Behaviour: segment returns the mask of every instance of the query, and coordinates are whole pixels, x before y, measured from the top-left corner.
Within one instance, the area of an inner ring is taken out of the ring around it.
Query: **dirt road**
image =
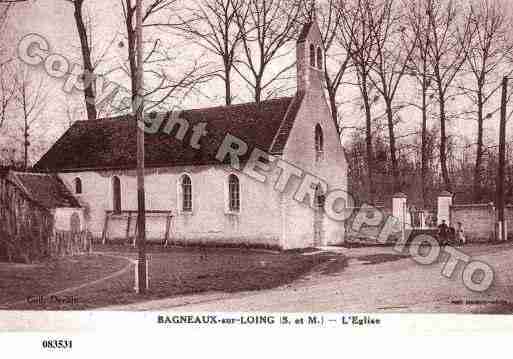
[[[394,252],[392,248],[373,248],[339,249],[351,258],[348,267],[339,273],[330,274],[314,272],[290,285],[271,290],[233,294],[215,293],[147,302],[113,309],[136,310],[158,310],[224,312],[236,311],[297,312],[364,312],[387,313],[394,312],[435,313],[455,313],[468,312],[505,313],[513,310],[513,246],[510,244],[497,246],[471,246],[463,248],[464,253],[491,265],[495,272],[495,281],[491,288],[483,293],[473,292],[466,288],[461,278],[463,267],[460,263],[451,279],[441,276],[444,260],[427,266],[418,264],[411,259],[401,256]]]

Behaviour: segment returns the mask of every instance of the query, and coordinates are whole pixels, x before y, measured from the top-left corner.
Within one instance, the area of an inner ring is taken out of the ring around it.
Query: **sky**
[[[76,30],[73,14],[73,6],[64,0],[29,0],[29,2],[16,5],[10,13],[9,21],[6,27],[7,31],[3,38],[8,42],[11,57],[15,55],[18,42],[25,36],[33,33],[43,36],[50,45],[50,52],[61,54],[73,64],[82,64],[79,47],[79,40]],[[32,163],[69,127],[68,111],[76,121],[85,119],[82,93],[67,94],[63,89],[64,81],[61,79],[57,80],[45,75],[43,68],[40,66],[30,69],[35,82],[43,77],[45,91],[47,95],[45,110],[31,131],[39,138],[31,142],[42,144],[31,151]],[[86,13],[95,15],[89,18],[91,22],[91,31],[90,36],[94,44],[93,57],[98,57],[104,53],[103,62],[97,71],[102,72],[118,67],[123,63],[126,56],[126,46],[121,46],[119,42],[124,41],[122,11],[118,1],[92,0],[88,2]],[[128,88],[129,83],[120,70],[107,76],[109,80],[118,82]],[[204,103],[198,103],[199,96],[195,96],[187,105],[195,107],[208,105],[209,99],[204,100]],[[9,131],[21,131],[14,121],[10,121]]]
[[[8,32],[4,37],[9,44],[11,56],[16,54],[17,43],[25,36],[33,33],[43,36],[50,45],[50,52],[61,54],[72,63],[81,64],[79,41],[73,15],[73,6],[65,0],[28,0],[27,2],[16,5],[11,12],[7,26]],[[128,77],[120,70],[110,72],[116,68],[120,68],[125,62],[127,51],[122,11],[119,0],[87,0],[85,4],[85,13],[90,15],[87,20],[91,21],[91,31],[89,35],[93,43],[93,60],[101,56],[102,60],[96,72],[102,74],[108,72],[108,80],[118,83],[129,89]],[[37,134],[42,145],[32,151],[33,162],[69,127],[68,112],[77,120],[86,120],[82,94],[76,93],[71,95],[62,90],[65,81],[53,79],[45,75],[42,66],[30,69],[36,79],[44,77],[45,90],[48,94],[47,103],[39,121],[32,131]],[[179,76],[193,66],[198,61],[208,69],[213,68],[212,62],[216,60],[206,56],[205,51],[184,41],[181,37],[169,35],[160,31],[145,30],[145,41],[160,38],[166,41],[165,46],[172,50],[169,54],[173,57],[166,65],[166,72]],[[202,86],[198,92],[190,93],[186,98],[180,99],[180,107],[185,108],[194,108],[221,105],[224,101],[224,84],[219,80],[214,80]],[[245,102],[251,100],[251,94],[247,86],[240,79],[233,84],[232,91],[236,98],[233,102]],[[279,61],[284,63],[294,61],[290,56]],[[15,123],[11,120],[11,132]],[[152,82],[147,77],[146,82]],[[286,94],[292,94],[292,89]],[[168,15],[163,13],[163,17]]]
[[[11,53],[15,54],[18,41],[27,34],[34,33],[41,35],[47,39],[51,47],[51,52],[61,54],[74,63],[81,63],[78,37],[73,16],[73,6],[64,0],[30,0],[26,3],[17,5],[11,14],[4,38],[8,41]],[[75,120],[85,120],[82,94],[76,93],[70,95],[63,91],[63,81],[49,78],[40,67],[32,69],[36,78],[44,78],[45,92],[47,96],[47,103],[41,117],[31,130],[37,138],[32,140],[35,145],[31,152],[32,163],[57,140],[70,125],[68,113]],[[126,46],[120,45],[124,40],[123,21],[119,0],[88,0],[86,12],[93,15],[90,18],[92,31],[90,35],[94,42],[93,56],[105,54],[102,64],[98,67],[98,72],[102,73],[118,67],[123,63],[126,56]],[[160,37],[169,40],[168,46],[176,52],[176,57],[169,64],[169,72],[179,74],[192,65],[193,60],[205,60],[206,54],[201,49],[185,43],[180,38],[157,32],[145,33],[150,38]],[[224,91],[222,82],[215,80],[201,88],[201,91],[189,95],[180,105],[185,108],[195,108],[222,104]],[[407,109],[400,114],[403,121],[400,127],[400,132],[415,132],[420,125],[420,114],[412,109]],[[345,126],[361,125],[362,115],[359,106],[351,105],[341,108]],[[471,136],[475,128],[474,122],[461,120],[451,121],[449,128],[457,135]],[[244,102],[251,99],[250,92],[239,78],[234,85],[235,102]],[[358,102],[358,92],[353,88],[347,88],[343,93],[341,101]],[[492,142],[495,137],[498,124],[495,117],[487,122],[487,135]],[[120,71],[108,74],[109,80],[120,82],[128,87],[127,78]],[[286,56],[277,63],[273,70],[293,60],[293,56]],[[294,93],[292,85],[288,94]],[[415,88],[406,89],[406,94]]]

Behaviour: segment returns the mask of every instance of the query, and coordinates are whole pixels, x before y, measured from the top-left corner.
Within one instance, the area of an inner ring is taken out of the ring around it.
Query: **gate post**
[[[452,205],[453,199],[453,195],[447,191],[443,191],[438,195],[437,206],[437,225],[441,224],[444,219],[446,223],[450,227],[450,208]]]
[[[401,235],[404,242],[406,235],[405,233],[407,224],[410,222],[408,217],[407,202],[407,197],[404,193],[400,192],[394,195],[392,199],[392,214],[398,221],[401,225]]]

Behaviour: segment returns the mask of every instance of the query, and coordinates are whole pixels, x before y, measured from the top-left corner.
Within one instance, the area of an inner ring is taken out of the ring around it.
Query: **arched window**
[[[75,178],[74,183],[75,194],[82,194],[82,182],[80,178]]]
[[[229,177],[228,187],[229,191],[229,210],[232,212],[238,212],[240,209],[240,185],[239,180],[237,176],[233,174],[232,173]]]
[[[323,156],[323,134],[321,126],[318,123],[315,128],[315,143],[316,161],[322,160]]]
[[[316,67],[315,66],[315,46],[312,44],[310,44],[310,66]]]
[[[318,69],[322,70],[323,68],[323,56],[322,51],[320,47],[318,47],[317,50],[317,65]]]
[[[187,175],[183,175],[181,179],[181,189],[182,211],[184,212],[192,212],[192,185],[191,178]]]
[[[121,186],[120,179],[116,176],[114,176],[112,181],[113,195],[113,211],[116,213],[120,213],[122,209],[121,200]]]

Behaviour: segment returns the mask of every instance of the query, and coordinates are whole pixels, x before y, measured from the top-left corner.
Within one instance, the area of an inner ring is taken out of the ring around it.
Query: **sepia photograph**
[[[0,333],[88,327],[115,315],[118,325],[164,328],[176,326],[297,327],[382,328],[418,317],[428,327],[434,318],[453,326],[474,321],[480,329],[501,319],[500,331],[513,333],[513,42],[513,0],[0,0]],[[43,340],[41,348],[72,349],[71,338]]]

